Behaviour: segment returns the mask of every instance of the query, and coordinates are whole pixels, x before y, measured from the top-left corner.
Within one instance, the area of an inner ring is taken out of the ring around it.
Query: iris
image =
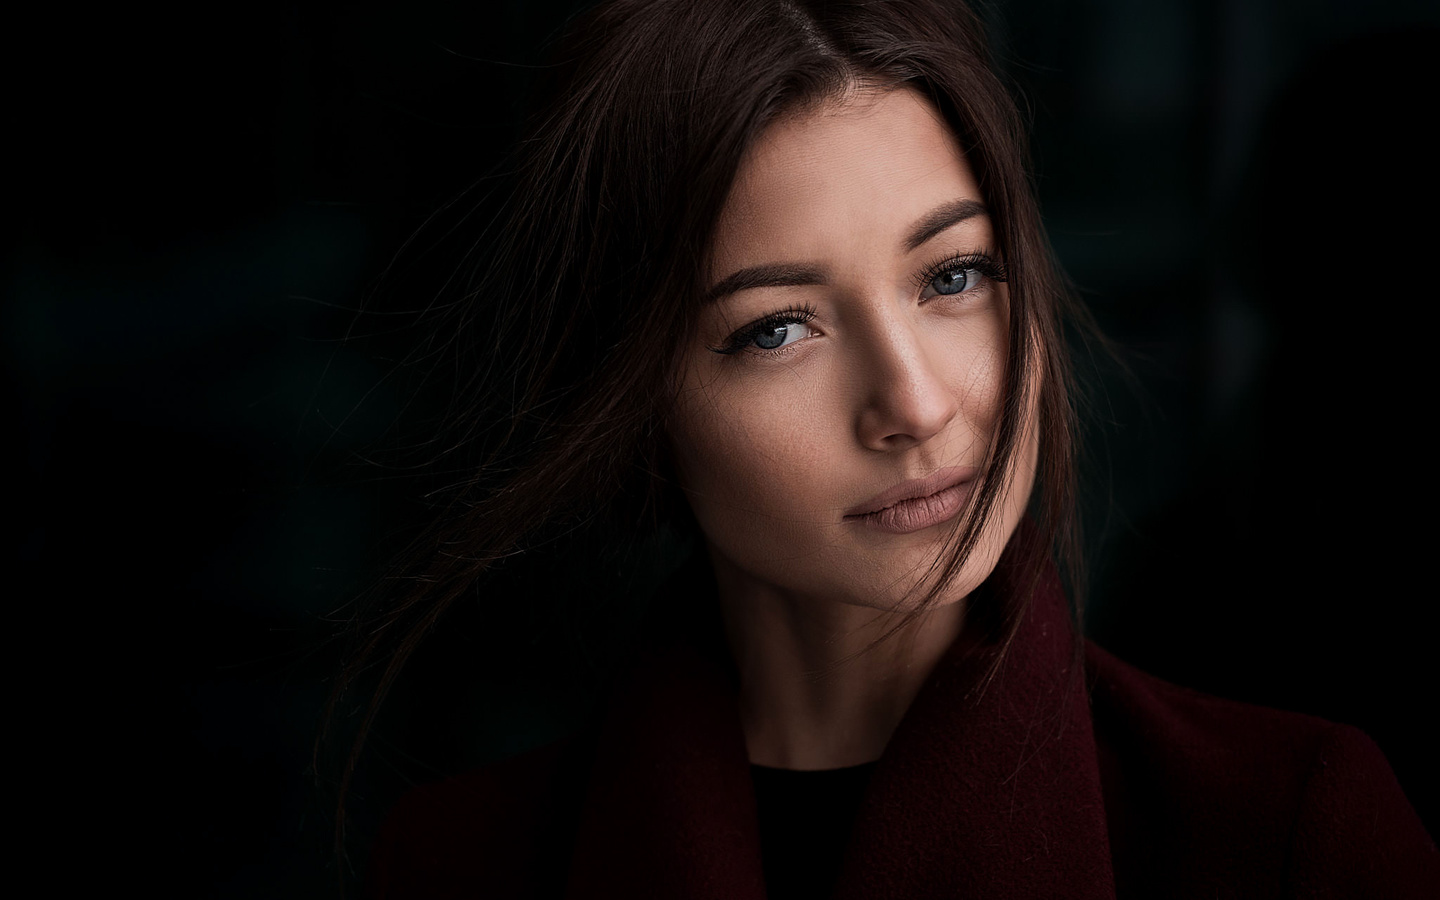
[[[951,295],[959,293],[965,290],[969,283],[970,273],[976,271],[972,269],[952,269],[937,275],[930,283],[938,294]]]

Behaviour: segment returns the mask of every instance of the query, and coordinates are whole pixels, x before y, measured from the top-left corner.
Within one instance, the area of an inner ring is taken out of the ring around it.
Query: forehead
[[[952,131],[932,104],[912,88],[860,89],[819,106],[781,119],[767,128],[745,155],[721,216],[714,241],[713,268],[717,273],[771,259],[780,250],[787,256],[821,256],[847,242],[885,241],[888,247],[939,201],[967,198],[983,202],[976,180]]]

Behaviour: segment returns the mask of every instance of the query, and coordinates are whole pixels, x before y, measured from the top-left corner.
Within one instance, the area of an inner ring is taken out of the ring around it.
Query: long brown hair
[[[516,147],[503,213],[477,239],[456,299],[438,308],[433,332],[457,379],[444,464],[463,471],[433,525],[411,544],[398,566],[400,590],[379,593],[372,611],[356,622],[354,652],[335,689],[335,702],[373,665],[379,676],[344,771],[347,782],[379,704],[424,636],[450,607],[504,561],[559,531],[617,519],[626,533],[686,521],[685,506],[667,472],[665,430],[672,379],[699,306],[712,232],[746,149],[776,117],[836,96],[856,83],[912,87],[934,103],[956,134],[978,178],[1008,275],[1010,303],[1007,393],[986,478],[944,558],[933,597],[974,547],[1014,468],[1030,397],[1038,397],[1039,465],[1030,514],[1040,539],[1011,543],[1006,569],[1038,576],[1056,556],[1066,571],[1078,571],[1070,370],[1062,332],[1066,322],[1089,323],[1061,280],[1042,227],[1028,169],[1025,124],[991,63],[980,18],[963,3],[925,0],[611,0],[577,15],[562,32],[525,137]],[[999,639],[1007,643],[1030,592],[1007,594]]]

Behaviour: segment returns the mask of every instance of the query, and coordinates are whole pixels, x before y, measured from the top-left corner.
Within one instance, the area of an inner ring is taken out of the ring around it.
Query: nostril
[[[862,443],[875,449],[902,449],[925,442],[945,431],[958,413],[960,406],[958,398],[944,381],[927,372],[926,377],[874,384],[868,401],[860,411],[857,431]]]

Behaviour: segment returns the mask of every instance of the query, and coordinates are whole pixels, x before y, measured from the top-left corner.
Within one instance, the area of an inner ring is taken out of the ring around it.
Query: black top
[[[837,769],[806,771],[780,769],[751,764],[751,771],[755,789],[764,875],[769,900],[806,900],[829,897],[833,889],[859,804],[875,762]]]

